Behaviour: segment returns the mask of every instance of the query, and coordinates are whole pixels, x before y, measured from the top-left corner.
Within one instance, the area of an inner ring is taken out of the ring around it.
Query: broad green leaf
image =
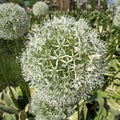
[[[11,86],[10,87],[15,99],[18,100],[19,95],[18,94],[15,89]]]
[[[102,97],[104,98],[105,96],[107,99],[108,95],[104,92],[106,91],[98,90],[97,91],[97,98]]]
[[[107,114],[107,112],[105,108],[104,107],[98,111],[96,116],[94,120],[106,120]]]
[[[16,91],[19,96],[23,96],[20,86],[19,86],[15,88]]]
[[[115,68],[113,69],[116,71],[120,70],[119,69],[118,64],[119,63],[117,59],[112,59],[109,63],[109,67]]]
[[[116,74],[115,78],[120,79],[120,72],[117,74]]]
[[[110,107],[111,112],[115,115],[116,115],[120,114],[120,105],[116,103],[117,102],[112,99],[109,99],[108,102],[108,104]]]
[[[13,102],[9,93],[9,91],[5,92],[4,90],[3,92],[3,99],[2,99],[5,105],[11,106],[15,106],[14,102]]]
[[[0,109],[3,113],[4,112],[11,114],[18,114],[18,111],[15,109],[11,107],[3,105],[0,105]]]
[[[100,97],[99,97],[95,100],[98,102],[99,106],[98,105],[99,109],[102,109],[104,106],[104,98]]]
[[[4,117],[4,119],[2,120],[16,120],[15,115],[6,114],[5,112]]]

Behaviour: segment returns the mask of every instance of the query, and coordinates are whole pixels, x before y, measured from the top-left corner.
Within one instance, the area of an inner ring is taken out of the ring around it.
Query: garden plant
[[[50,11],[49,6],[43,1],[40,2],[29,0],[30,6],[32,8],[27,9],[22,0],[6,0],[7,3],[0,4],[0,56],[1,54],[0,61],[0,119],[5,120],[78,120],[120,120],[120,17],[119,0],[115,0],[115,4],[110,8],[106,8],[107,2],[102,0],[99,9],[96,9],[95,2],[92,0],[86,4],[85,8],[81,7],[77,9],[67,12],[65,11],[59,12]],[[39,7],[44,4],[44,7]]]

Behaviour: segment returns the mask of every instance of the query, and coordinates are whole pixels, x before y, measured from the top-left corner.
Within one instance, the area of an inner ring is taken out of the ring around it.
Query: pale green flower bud
[[[77,21],[73,18],[66,17],[64,16],[58,17],[60,18],[55,17],[51,20],[47,20],[42,26],[34,25],[31,32],[28,36],[30,41],[26,44],[26,50],[22,54],[20,59],[21,63],[22,72],[25,80],[30,82],[30,84],[34,89],[34,93],[31,98],[30,107],[31,105],[30,112],[36,115],[36,120],[64,120],[73,113],[73,105],[80,100],[88,98],[88,94],[94,89],[101,85],[104,81],[104,77],[106,62],[105,58],[106,48],[105,44],[99,39],[97,33],[90,28],[88,24],[85,19],[80,19]]]
[[[113,21],[114,25],[118,27],[120,27],[120,7],[119,5],[116,9],[115,14]]]
[[[120,6],[120,0],[115,0],[115,4],[116,6]]]
[[[49,7],[48,6],[45,2],[39,1],[37,2],[33,5],[33,14],[36,16],[47,15],[49,12]]]
[[[8,3],[2,3],[4,4],[0,4],[0,38],[7,39],[16,39],[22,36],[27,32],[29,25],[29,21],[28,16],[24,8],[20,7],[18,4]]]

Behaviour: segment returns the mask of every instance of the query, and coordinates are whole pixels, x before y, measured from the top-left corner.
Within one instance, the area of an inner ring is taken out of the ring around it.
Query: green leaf
[[[120,114],[120,105],[117,103],[115,103],[117,102],[112,99],[110,99],[108,100],[108,104],[110,107],[110,111],[115,115],[116,115]]]
[[[87,116],[88,109],[87,108],[86,104],[83,105],[83,110],[84,120],[86,120]]]
[[[115,75],[115,79],[116,78],[120,79],[120,71],[119,73]]]
[[[97,103],[98,101],[99,107],[101,110],[104,106],[104,99],[101,97],[97,97],[99,98],[96,98]]]
[[[112,59],[109,63],[109,67],[113,68],[116,72],[117,71],[119,70],[118,65],[119,63],[117,59]]]
[[[19,96],[23,96],[20,86],[19,86],[15,88],[16,91]]]
[[[6,114],[5,112],[4,117],[4,119],[2,120],[16,120],[15,115]]]
[[[18,111],[15,109],[14,108],[3,105],[0,105],[0,109],[3,113],[4,112],[11,114],[18,114]]]
[[[106,92],[105,94],[105,91],[99,90],[97,90],[97,91],[97,98],[101,97],[106,98],[104,97],[108,98],[109,97]]]
[[[3,99],[2,99],[5,105],[10,106],[15,106],[15,105],[11,98],[9,91],[6,91],[8,92],[3,91]]]
[[[20,112],[19,115],[19,120],[24,120],[28,117],[26,112],[24,110]]]
[[[94,120],[106,120],[106,115],[107,115],[106,113],[106,109],[104,107],[98,111],[97,114],[97,115]]]
[[[10,87],[15,99],[18,100],[19,95],[18,94],[12,86],[10,86]]]

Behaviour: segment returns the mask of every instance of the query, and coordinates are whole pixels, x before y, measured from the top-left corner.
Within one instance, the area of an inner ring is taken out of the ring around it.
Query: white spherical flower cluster
[[[31,32],[28,36],[30,41],[26,44],[26,50],[22,54],[20,58],[22,71],[25,80],[30,82],[30,84],[34,89],[34,93],[31,98],[31,102],[30,104],[31,108],[30,111],[36,116],[36,120],[63,120],[73,113],[73,105],[82,99],[86,99],[91,91],[101,85],[104,81],[104,77],[103,75],[105,71],[106,61],[105,59],[106,47],[104,43],[98,39],[97,33],[91,29],[85,19],[79,19],[77,22],[74,18],[63,16],[59,17],[55,17],[51,20],[47,20],[42,26],[34,25]]]
[[[27,14],[24,8],[23,8],[17,4],[9,3],[2,3],[4,4],[0,4],[0,38],[7,39],[16,39],[24,35],[24,33],[26,33],[28,29],[29,25],[29,19]]]
[[[45,2],[39,1],[34,4],[32,10],[33,8],[33,14],[36,16],[47,15],[49,12],[49,7],[48,6]]]
[[[115,15],[113,21],[113,22],[115,26],[120,27],[120,6],[116,8]]]

